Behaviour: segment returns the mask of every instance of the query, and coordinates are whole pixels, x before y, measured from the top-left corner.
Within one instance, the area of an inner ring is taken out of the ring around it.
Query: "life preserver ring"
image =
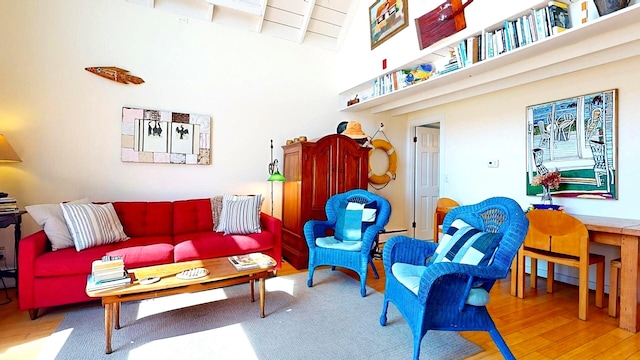
[[[371,159],[371,156],[376,149],[380,149],[386,152],[389,158],[388,169],[384,174],[380,175],[375,174],[372,170],[371,165],[371,161],[369,161],[368,174],[368,178],[370,183],[380,185],[386,184],[392,180],[395,180],[396,176],[397,164],[397,155],[392,145],[388,142],[384,140],[379,139],[375,139],[371,141],[373,147],[370,151],[369,156]]]

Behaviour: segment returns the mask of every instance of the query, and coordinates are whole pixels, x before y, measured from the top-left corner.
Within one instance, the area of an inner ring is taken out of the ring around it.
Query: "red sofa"
[[[18,288],[20,309],[29,311],[31,319],[36,319],[39,308],[96,300],[87,296],[85,292],[86,281],[93,261],[105,255],[122,255],[127,269],[177,262],[258,252],[266,253],[277,261],[276,269],[281,268],[281,220],[260,212],[261,233],[246,235],[227,235],[213,230],[212,208],[210,198],[168,202],[113,202],[114,207],[126,233],[131,239],[122,242],[99,246],[79,251],[72,247],[53,251],[44,231],[40,231],[19,240],[19,259]]]

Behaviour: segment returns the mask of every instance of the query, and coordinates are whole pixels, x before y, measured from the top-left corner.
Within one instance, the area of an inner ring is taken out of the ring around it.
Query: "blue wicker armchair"
[[[305,237],[309,250],[308,279],[307,284],[310,288],[313,284],[313,277],[316,266],[330,265],[332,270],[337,266],[353,270],[359,275],[361,286],[361,296],[366,296],[366,288],[367,268],[370,264],[377,279],[379,277],[372,260],[372,251],[379,232],[383,231],[388,222],[392,207],[386,199],[365,190],[356,189],[332,196],[325,205],[327,220],[310,220],[305,223],[304,230]],[[363,204],[370,210],[368,214],[373,214],[375,208],[375,217],[370,218],[371,222],[363,221],[362,212],[353,211],[350,215],[345,216],[346,212],[345,206],[350,203]],[[344,223],[350,219],[355,219],[355,236],[348,239],[341,238],[338,234],[350,226]],[[327,235],[328,230],[334,230],[334,235]]]
[[[388,304],[392,302],[403,316],[412,330],[414,346],[414,360],[419,358],[421,340],[428,330],[461,331],[488,331],[504,357],[510,360],[514,357],[495,325],[485,306],[489,300],[489,293],[496,280],[506,277],[512,262],[525,238],[528,228],[528,221],[519,205],[514,200],[502,197],[494,197],[473,205],[456,207],[446,215],[443,225],[444,238],[439,243],[400,236],[393,237],[386,242],[383,251],[383,261],[386,273],[386,285],[380,322],[382,326],[386,325]]]

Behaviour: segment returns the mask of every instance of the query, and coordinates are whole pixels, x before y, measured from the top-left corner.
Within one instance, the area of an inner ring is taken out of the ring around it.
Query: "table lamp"
[[[286,180],[284,176],[280,174],[278,167],[278,160],[273,158],[273,140],[271,140],[270,148],[271,154],[271,161],[269,165],[269,171],[270,177],[266,180],[270,182],[271,208],[271,216],[273,216],[274,205],[273,194],[273,182],[277,181],[282,182]]]
[[[3,134],[0,134],[0,163],[14,163],[21,162],[21,160],[9,143]],[[0,198],[8,196],[8,194],[0,191]]]
[[[21,162],[21,160],[3,134],[0,134],[0,163],[12,163]]]

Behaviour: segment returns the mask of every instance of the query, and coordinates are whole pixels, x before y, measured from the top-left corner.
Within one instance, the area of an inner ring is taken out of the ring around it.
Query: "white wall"
[[[224,193],[261,193],[267,197],[262,211],[270,212],[268,174],[269,140],[274,139],[275,155],[282,163],[282,144],[302,134],[311,139],[335,132],[336,125],[345,118],[337,112],[336,53],[210,22],[191,19],[187,25],[178,21],[177,15],[119,0],[8,0],[0,2],[0,128],[22,159],[22,163],[0,165],[0,190],[17,197],[21,207],[31,204],[57,202],[85,197],[95,201],[126,200],[168,200],[209,197]],[[185,165],[124,163],[120,159],[121,110],[123,106],[206,114],[212,117],[212,166]],[[119,66],[146,80],[143,85],[122,85],[84,71],[87,66]],[[13,229],[3,229],[0,244],[12,249]],[[22,234],[27,235],[40,228],[25,214]],[[276,215],[280,214],[281,185],[275,183]]]

